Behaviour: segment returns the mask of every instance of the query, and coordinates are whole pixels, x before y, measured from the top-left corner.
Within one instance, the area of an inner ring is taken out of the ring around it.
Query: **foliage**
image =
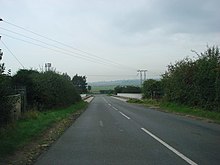
[[[148,80],[143,83],[143,97],[146,98],[156,99],[161,98],[162,94],[163,96],[163,91],[162,82],[157,80],[151,79]]]
[[[80,100],[80,97],[77,93],[71,81],[69,76],[66,74],[61,75],[53,71],[49,71],[40,73],[38,71],[32,70],[26,70],[22,69],[24,70],[19,70],[15,76],[13,76],[13,81],[14,85],[19,86],[25,86],[27,90],[27,101],[29,106],[32,107],[37,107],[38,109],[39,110],[48,108],[68,106]]]
[[[5,69],[4,63],[1,64],[0,62],[0,70],[0,75],[4,73]],[[1,48],[0,50],[0,61],[2,60],[3,53],[1,52]]]
[[[166,98],[169,101],[187,105],[191,106],[195,106],[210,110],[216,111],[220,111],[220,56],[218,47],[211,47],[213,48],[208,47],[204,53],[198,54],[198,59],[194,60],[187,58],[184,59],[168,66],[168,70],[163,76],[162,82],[163,82]]]
[[[35,84],[35,92],[37,96],[35,99],[40,105],[46,108],[59,107],[69,106],[69,105],[74,103],[80,100],[80,96],[77,93],[72,83],[64,76],[51,71],[50,71],[43,73],[33,79]]]
[[[10,101],[10,98],[8,96],[11,94],[13,94],[13,91],[11,87],[11,77],[6,75],[1,75],[0,73],[0,125],[2,126],[3,124],[7,124],[10,120],[10,111],[12,107],[12,105]]]
[[[167,112],[176,113],[181,115],[185,115],[189,116],[189,115],[205,119],[208,119],[214,122],[220,123],[220,113],[218,112],[209,111],[199,108],[194,108],[181,104],[169,102],[163,100],[147,99],[142,100],[134,99],[130,99],[126,102],[133,103],[142,104],[153,109],[158,109],[158,110]]]
[[[116,86],[114,89],[114,90],[116,94],[119,93],[141,93],[141,88],[140,87],[132,86]]]
[[[20,69],[12,78],[13,87],[14,85],[17,88],[25,87],[26,89],[26,93],[27,101],[29,106],[33,106],[36,102],[35,98],[37,97],[37,93],[35,93],[35,82],[33,81],[34,77],[36,77],[40,75],[40,73],[38,71],[34,70]]]
[[[92,88],[89,84],[88,87],[88,91],[90,92]]]
[[[9,95],[13,93],[13,91],[11,87],[11,77],[7,75],[3,74],[5,70],[5,68],[4,63],[0,64],[0,126],[4,125],[2,124],[7,124],[10,120],[10,111],[12,107],[12,105],[8,96]],[[2,59],[3,53],[1,52],[1,48],[0,50],[0,62]]]
[[[126,102],[131,103],[138,103],[139,104],[144,103],[143,100],[132,98],[131,98]]]
[[[86,93],[87,93],[87,88],[86,77],[84,76],[78,76],[77,74],[72,78],[72,82],[74,85],[79,94]]]

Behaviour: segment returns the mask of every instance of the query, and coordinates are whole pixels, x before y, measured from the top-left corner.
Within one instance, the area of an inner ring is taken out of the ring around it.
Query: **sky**
[[[0,48],[4,54],[1,62],[5,62],[6,70],[11,69],[13,75],[21,68],[31,69],[44,70],[45,63],[52,63],[52,68],[61,73],[66,73],[72,77],[76,74],[86,76],[88,82],[134,79],[138,79],[137,69],[147,69],[147,78],[157,78],[166,71],[168,65],[186,57],[194,58],[197,55],[191,51],[204,52],[208,46],[220,46],[220,12],[219,8],[220,4],[220,0],[61,0],[0,0],[0,18],[4,19],[0,23]]]

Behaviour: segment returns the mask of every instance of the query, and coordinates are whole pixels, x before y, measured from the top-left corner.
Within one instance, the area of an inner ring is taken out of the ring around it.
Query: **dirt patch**
[[[32,165],[43,152],[47,151],[50,146],[60,137],[67,128],[71,126],[74,122],[84,111],[85,110],[80,110],[75,113],[68,118],[64,119],[57,123],[52,125],[52,126],[43,132],[37,137],[35,137],[32,141],[28,143],[24,146],[18,150],[12,155],[9,156],[3,160],[4,161],[0,163],[2,165]]]

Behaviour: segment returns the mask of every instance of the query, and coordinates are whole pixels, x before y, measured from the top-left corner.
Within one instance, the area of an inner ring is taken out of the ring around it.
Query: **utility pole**
[[[140,69],[136,71],[139,73],[140,73],[140,84],[142,88],[143,82],[143,73],[144,75],[144,82],[146,79],[146,74],[147,70],[145,69]]]
[[[51,69],[51,63],[45,63],[45,71],[50,71]]]

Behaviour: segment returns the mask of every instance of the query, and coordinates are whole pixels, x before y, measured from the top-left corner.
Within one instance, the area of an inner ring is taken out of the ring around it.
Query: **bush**
[[[0,74],[0,124],[1,126],[7,124],[10,120],[10,111],[12,107],[12,103],[11,105],[10,100],[8,96],[11,94],[12,94],[12,89],[10,83],[11,85],[11,80],[9,76],[3,75]]]
[[[78,101],[80,101],[81,98],[79,94],[77,93],[73,84],[67,75],[62,75],[52,71],[50,71],[39,73],[38,71],[28,70],[19,70],[15,76],[13,77],[13,81],[14,85],[21,86],[25,86],[27,91],[27,101],[30,108],[33,109],[33,107],[37,107],[38,110],[49,109],[47,108],[65,107],[70,105]]]
[[[216,111],[220,111],[220,56],[218,47],[208,48],[204,53],[198,54],[198,59],[194,60],[187,58],[177,62],[173,66],[172,64],[168,66],[168,70],[163,76],[162,82],[163,82],[165,92],[167,100],[170,101],[191,106],[195,106],[210,110]]]
[[[163,90],[161,81],[150,79],[146,81],[143,84],[143,96],[144,98],[153,99],[157,99],[161,98],[163,94]]]

